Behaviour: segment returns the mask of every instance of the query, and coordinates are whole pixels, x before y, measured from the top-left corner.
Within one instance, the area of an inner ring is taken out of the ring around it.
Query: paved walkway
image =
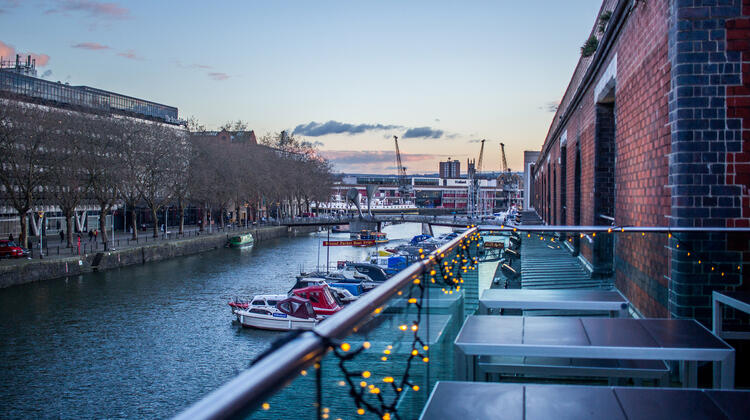
[[[161,231],[158,238],[152,238],[152,230],[138,231],[138,240],[132,240],[129,232],[116,231],[113,240],[111,231],[109,232],[108,243],[108,250],[118,250],[138,247],[155,243],[160,243],[185,239],[198,236],[215,235],[226,235],[247,230],[243,227],[228,226],[223,229],[214,227],[210,233],[207,229],[201,233],[196,225],[191,226],[185,226],[183,234],[177,234],[177,227],[170,227],[166,236]],[[67,258],[79,254],[75,240],[72,248],[67,248],[67,239],[62,242],[58,234],[43,238],[44,249],[43,259]],[[101,235],[97,240],[89,239],[88,233],[81,233],[81,254],[104,251]],[[32,236],[29,240],[31,252],[31,258],[36,259],[40,258],[38,238]],[[0,265],[9,265],[21,263],[27,259],[0,259]],[[249,229],[277,226],[275,225],[252,225]]]

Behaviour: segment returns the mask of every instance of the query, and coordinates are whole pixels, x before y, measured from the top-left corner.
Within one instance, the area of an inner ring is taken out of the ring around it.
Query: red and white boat
[[[229,302],[232,312],[243,327],[249,327],[263,329],[285,331],[301,329],[312,329],[316,323],[328,316],[333,314],[342,309],[332,295],[327,286],[311,286],[306,288],[293,290],[291,296],[281,295],[257,295],[249,302],[236,301]]]

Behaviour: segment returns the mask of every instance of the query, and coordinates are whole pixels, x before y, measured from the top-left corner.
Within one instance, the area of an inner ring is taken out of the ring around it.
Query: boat
[[[305,278],[309,277],[325,279],[329,285],[347,290],[354,296],[358,296],[376,287],[379,283],[374,282],[369,276],[359,273],[354,267],[344,266],[343,268],[333,271],[327,273],[322,271],[315,271],[301,274],[298,278]]]
[[[373,241],[375,245],[383,244],[388,243],[387,234],[383,232],[371,231],[367,230],[363,230],[359,232],[352,235],[356,240]],[[354,245],[357,246],[372,246],[370,245]]]
[[[391,276],[380,266],[369,262],[366,262],[340,261],[338,264],[338,268],[342,269],[348,267],[352,267],[359,273],[368,277],[375,282],[383,282]]]
[[[322,278],[298,277],[296,282],[289,292],[290,294],[296,289],[300,289],[312,286],[322,286],[324,285],[328,287],[331,293],[340,306],[342,306],[352,302],[358,299],[358,297],[354,295],[348,290],[346,288],[336,287],[326,282],[326,280]]]
[[[253,306],[268,306],[275,307],[277,303],[291,296],[295,296],[309,300],[316,314],[323,318],[341,310],[343,305],[335,298],[327,284],[309,284],[302,287],[295,287],[290,291],[288,295],[257,295],[250,301],[243,301],[236,299],[228,303],[234,313],[238,310],[245,310],[252,309]]]
[[[349,226],[347,225],[334,225],[331,229],[331,233],[349,233]]]
[[[254,240],[252,234],[248,233],[241,235],[237,235],[230,238],[228,243],[230,247],[241,247],[253,244]]]
[[[247,309],[234,309],[233,312],[236,316],[239,323],[244,327],[278,331],[305,330],[311,330],[322,318],[317,315],[311,304],[310,300],[297,296],[285,297],[281,300],[274,301],[280,295],[261,295],[255,297],[250,303]],[[275,305],[270,304],[275,301]]]

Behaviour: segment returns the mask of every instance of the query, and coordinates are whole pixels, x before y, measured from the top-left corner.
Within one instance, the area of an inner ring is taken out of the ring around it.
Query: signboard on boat
[[[371,246],[375,245],[375,240],[350,240],[346,241],[323,241],[323,246]]]
[[[487,248],[497,248],[501,249],[504,248],[504,243],[502,242],[484,242],[484,247]]]

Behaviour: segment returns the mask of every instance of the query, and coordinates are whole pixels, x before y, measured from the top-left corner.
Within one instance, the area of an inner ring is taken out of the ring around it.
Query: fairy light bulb
[[[347,352],[351,349],[351,345],[348,343],[342,343],[341,346],[341,350],[345,352]]]

